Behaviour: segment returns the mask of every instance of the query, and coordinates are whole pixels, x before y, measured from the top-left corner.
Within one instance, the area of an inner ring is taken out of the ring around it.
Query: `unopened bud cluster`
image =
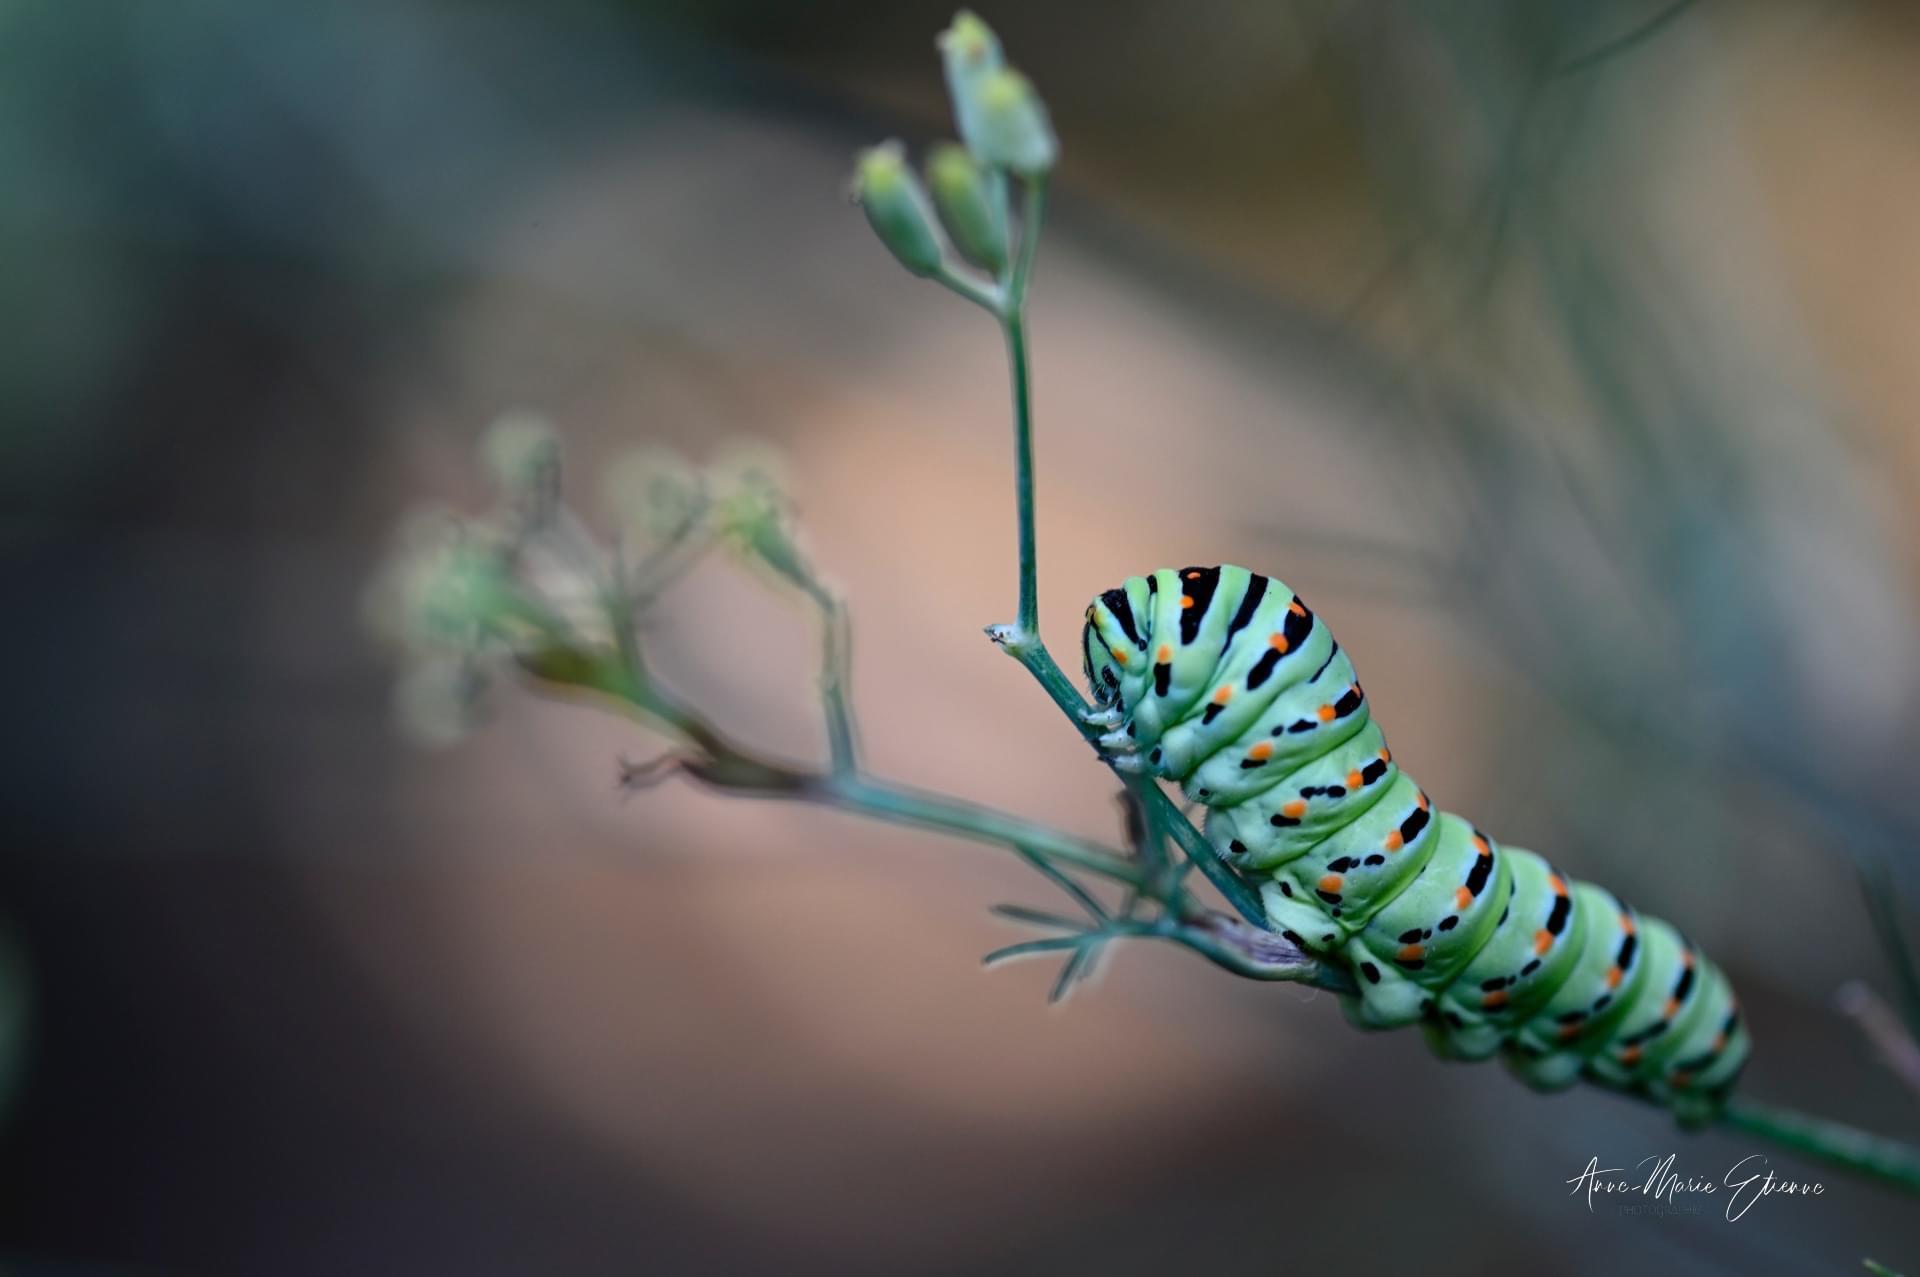
[[[634,643],[632,620],[673,577],[712,547],[724,547],[757,568],[812,592],[821,589],[804,555],[775,460],[765,450],[738,446],[704,471],[658,445],[640,448],[615,459],[606,469],[602,507],[617,536],[601,544],[562,502],[558,439],[543,419],[511,413],[485,431],[477,453],[498,497],[493,509],[473,517],[442,509],[417,511],[403,522],[392,552],[365,594],[365,619],[376,635],[402,658],[404,668],[396,690],[401,726],[421,743],[445,743],[476,726],[491,687],[512,668],[539,681],[605,689],[639,675],[621,646],[623,632]]]
[[[971,12],[961,11],[938,39],[960,144],[940,143],[927,157],[925,181],[908,165],[903,144],[890,140],[860,154],[851,191],[881,241],[909,271],[922,278],[953,270],[956,257],[998,279],[1007,274],[1012,258],[1008,202],[1008,177],[1032,183],[1043,180],[1057,159],[1057,145],[1045,106],[1027,78],[1006,65],[1000,42],[988,25]]]

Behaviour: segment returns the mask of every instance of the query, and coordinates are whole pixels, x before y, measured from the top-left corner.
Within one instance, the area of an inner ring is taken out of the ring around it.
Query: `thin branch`
[[[1085,920],[1074,919],[1017,904],[1000,904],[991,907],[989,912],[1005,919],[1026,925],[1059,930],[1077,935],[1084,933],[1088,929]]]
[[[1910,1192],[1920,1193],[1920,1148],[1831,1120],[1814,1117],[1788,1108],[1737,1098],[1730,1100],[1718,1118],[1719,1124],[1770,1140],[1792,1151],[1896,1185]]]
[[[1854,1021],[1861,1033],[1873,1046],[1888,1069],[1916,1094],[1920,1096],[1920,1045],[1902,1024],[1899,1017],[1888,1004],[1862,982],[1854,981],[1842,987],[1835,998],[1840,1011]]]
[[[1023,312],[1014,309],[1003,316],[1002,325],[1011,377],[1014,436],[1019,579],[1016,624],[1022,636],[1036,644],[1040,641],[1037,586],[1037,548],[1033,492],[1034,482],[1030,380]]]
[[[1671,4],[1628,31],[1583,53],[1564,60],[1552,69],[1551,76],[1558,78],[1574,75],[1588,70],[1630,50],[1653,36],[1693,7],[1695,0],[1676,0]]]
[[[1094,964],[1103,944],[1103,938],[1096,934],[1086,938],[1080,946],[1073,950],[1067,962],[1063,966],[1049,992],[1048,1000],[1051,1005],[1064,1001],[1076,983],[1090,977],[1094,971]]]
[[[628,592],[635,606],[642,608],[672,585],[701,560],[714,543],[713,527],[699,513],[689,516],[673,529],[643,561],[631,569]]]
[[[1071,897],[1096,921],[1105,922],[1109,915],[1104,905],[1083,886],[1055,866],[1044,857],[1024,846],[1016,846],[1015,850],[1039,872]]]
[[[680,772],[682,760],[679,755],[670,752],[641,762],[636,762],[624,757],[619,759],[618,787],[625,796],[630,796],[660,785]]]
[[[1266,911],[1258,893],[1246,880],[1221,859],[1204,837],[1175,805],[1165,792],[1156,785],[1152,790],[1152,801],[1162,811],[1167,827],[1189,862],[1198,869],[1244,919],[1263,929],[1269,928]]]
[[[970,275],[944,264],[931,278],[967,300],[997,315],[1001,313],[1004,296],[998,288],[981,283]]]
[[[1019,570],[1018,608],[1015,623],[1023,636],[1038,644],[1039,632],[1030,365],[1026,347],[1025,302],[1043,225],[1046,202],[1046,180],[1040,176],[1027,184],[1025,209],[1021,224],[1019,254],[1004,285],[1004,307],[999,314],[1006,346],[1012,393]]]
[[[1016,943],[991,951],[982,957],[982,966],[992,966],[1019,957],[1043,955],[1078,948],[1083,942],[1083,937],[1077,935],[1068,937],[1046,938]]]
[[[1130,859],[1084,839],[966,801],[860,776],[832,778],[811,795],[819,800],[896,823],[954,833],[1044,855],[1052,861],[1072,864],[1115,881],[1137,886],[1143,885],[1140,867]]]
[[[1172,868],[1167,848],[1168,835],[1165,809],[1152,798],[1158,784],[1145,775],[1128,777],[1127,790],[1131,798],[1130,810],[1138,814],[1140,828],[1136,849],[1147,870],[1157,896],[1168,897],[1180,890],[1171,872]]]
[[[840,597],[815,581],[806,592],[822,614],[822,665],[819,684],[833,770],[836,774],[852,774],[858,767],[857,741],[850,701],[851,628],[845,606]]]

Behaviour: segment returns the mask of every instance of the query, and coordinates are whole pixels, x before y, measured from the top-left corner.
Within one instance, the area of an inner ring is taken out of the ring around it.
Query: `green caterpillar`
[[[1499,846],[1464,819],[1438,810],[1392,759],[1348,659],[1325,625],[1281,582],[1235,566],[1159,570],[1101,594],[1087,609],[1082,648],[1104,748],[1181,785],[1187,797],[1207,807],[1205,836],[1227,862],[1258,881],[1270,923],[1299,946],[1341,960],[1354,971],[1360,995],[1344,1002],[1350,1019],[1370,1029],[1421,1023],[1436,1052],[1451,1059],[1484,1059],[1500,1051],[1520,1078],[1541,1090],[1565,1087],[1579,1078],[1648,1095],[1690,1121],[1710,1116],[1725,1099],[1747,1057],[1750,1043],[1728,980],[1668,923],[1638,914],[1602,888],[1569,880],[1534,852]]]

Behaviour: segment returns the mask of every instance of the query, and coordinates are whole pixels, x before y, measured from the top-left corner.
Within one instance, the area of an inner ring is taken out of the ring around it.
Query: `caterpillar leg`
[[[1079,715],[1082,722],[1090,727],[1112,729],[1120,726],[1124,721],[1124,712],[1117,706],[1106,707],[1084,711]]]
[[[1556,1091],[1568,1088],[1581,1077],[1584,1058],[1573,1051],[1544,1049],[1523,1040],[1512,1044],[1506,1059],[1510,1072],[1535,1090]]]
[[[1118,771],[1131,774],[1143,774],[1152,770],[1150,761],[1140,753],[1138,743],[1129,727],[1117,726],[1095,738],[1094,745],[1102,760]]]
[[[1450,1025],[1444,1032],[1437,1029],[1430,1035],[1429,1044],[1441,1057],[1464,1061],[1481,1061],[1496,1055],[1507,1038],[1507,1030],[1499,1024],[1484,1021],[1479,1023],[1466,1022],[1458,1026]]]
[[[1261,896],[1269,921],[1274,929],[1303,947],[1318,953],[1328,953],[1337,949],[1342,942],[1341,929],[1319,908],[1293,894],[1293,887],[1282,879],[1269,878],[1261,886]]]
[[[1369,1029],[1387,1029],[1407,1026],[1419,1022],[1433,999],[1428,991],[1388,964],[1382,964],[1357,935],[1345,945],[1344,951],[1356,976],[1361,997],[1342,1001],[1348,1019],[1358,1027]]]

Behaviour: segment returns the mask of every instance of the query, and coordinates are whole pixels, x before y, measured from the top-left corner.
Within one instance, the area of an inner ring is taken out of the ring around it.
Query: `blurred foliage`
[[[1824,401],[1802,352],[1780,346],[1779,298],[1698,252],[1711,244],[1657,203],[1669,139],[1660,127],[1690,95],[1713,92],[1703,42],[1718,19],[1712,5],[1672,3],[1407,5],[1322,27],[1321,65],[1365,158],[1371,205],[1392,229],[1393,247],[1341,316],[1359,335],[1393,353],[1377,412],[1363,422],[1387,459],[1380,476],[1413,526],[1424,600],[1454,612],[1498,665],[1544,694],[1582,728],[1572,749],[1515,720],[1504,783],[1564,812],[1592,856],[1649,856],[1705,874],[1784,825],[1802,843],[1873,869],[1891,862],[1910,872],[1920,817],[1896,777],[1920,740],[1910,642],[1916,608],[1871,467]],[[1734,245],[1753,237],[1752,207],[1737,173],[1691,173],[1688,188]],[[1853,655],[1836,657],[1831,626],[1845,615]],[[1592,802],[1596,788],[1632,801]]]

